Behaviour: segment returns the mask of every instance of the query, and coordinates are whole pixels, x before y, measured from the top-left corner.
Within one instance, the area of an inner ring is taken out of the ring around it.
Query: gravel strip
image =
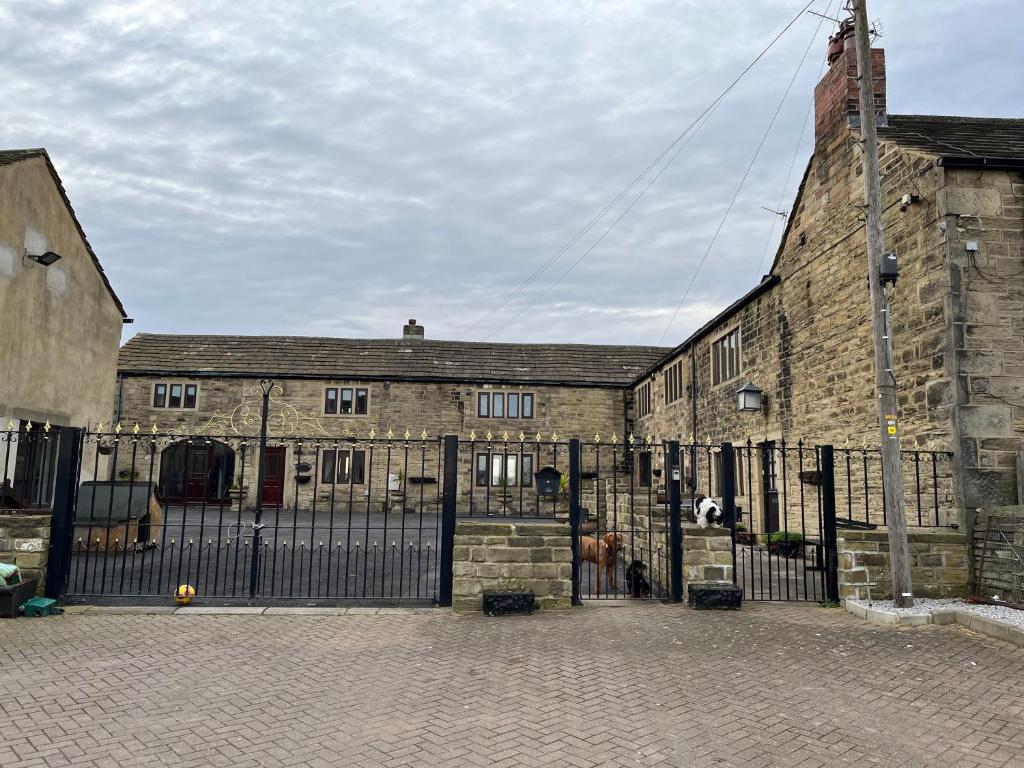
[[[891,600],[876,600],[869,603],[865,600],[848,599],[847,602],[867,608],[903,616],[929,614],[935,612],[953,610],[974,614],[995,621],[1024,630],[1024,611],[1005,606],[1001,606],[969,603],[959,599],[939,599],[915,598],[913,608],[895,608]]]

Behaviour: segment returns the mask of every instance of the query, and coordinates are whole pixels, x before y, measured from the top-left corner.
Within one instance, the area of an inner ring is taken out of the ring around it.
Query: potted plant
[[[737,523],[734,528],[736,543],[742,545],[750,545],[754,543],[754,535],[749,532],[745,524],[741,523]]]
[[[140,474],[138,470],[134,469],[128,469],[127,468],[119,470],[118,475],[122,480],[133,481],[138,479]]]
[[[802,535],[793,532],[777,531],[769,534],[766,538],[769,553],[773,554],[786,558],[791,558],[796,556],[802,551],[802,547],[804,540]]]
[[[243,477],[241,473],[236,473],[233,479],[232,485],[228,492],[229,496],[233,501],[238,502],[246,496],[248,491],[248,485],[243,482]]]

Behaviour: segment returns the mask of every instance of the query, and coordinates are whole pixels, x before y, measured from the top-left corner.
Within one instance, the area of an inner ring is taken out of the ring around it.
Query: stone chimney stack
[[[415,319],[409,319],[408,323],[403,328],[403,340],[423,340],[425,331],[423,326],[417,324]]]
[[[827,60],[829,64],[829,70],[815,88],[815,136],[817,145],[830,137],[838,130],[848,127],[860,127],[855,31],[852,19],[842,22],[838,31],[829,41]],[[887,126],[885,60],[884,49],[874,47],[871,52],[876,122],[878,126]]]

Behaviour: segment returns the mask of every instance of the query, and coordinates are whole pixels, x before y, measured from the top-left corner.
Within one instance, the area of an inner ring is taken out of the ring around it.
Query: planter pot
[[[483,596],[483,611],[485,615],[492,616],[514,614],[532,614],[536,606],[534,593],[529,591],[510,590],[508,591],[484,591]]]
[[[770,553],[784,558],[792,558],[802,551],[802,542],[777,542],[768,544],[768,549]]]

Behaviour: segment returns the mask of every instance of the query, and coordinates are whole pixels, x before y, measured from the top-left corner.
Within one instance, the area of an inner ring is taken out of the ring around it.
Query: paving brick
[[[0,763],[6,768],[49,766],[301,766],[811,766],[882,764],[889,766],[1014,766],[1024,752],[1024,651],[955,626],[875,627],[845,613],[811,606],[751,605],[736,613],[702,613],[675,606],[624,602],[617,611],[585,610],[500,620],[448,612],[329,615],[206,615],[194,622],[168,616],[77,614],[54,619],[0,621]]]

